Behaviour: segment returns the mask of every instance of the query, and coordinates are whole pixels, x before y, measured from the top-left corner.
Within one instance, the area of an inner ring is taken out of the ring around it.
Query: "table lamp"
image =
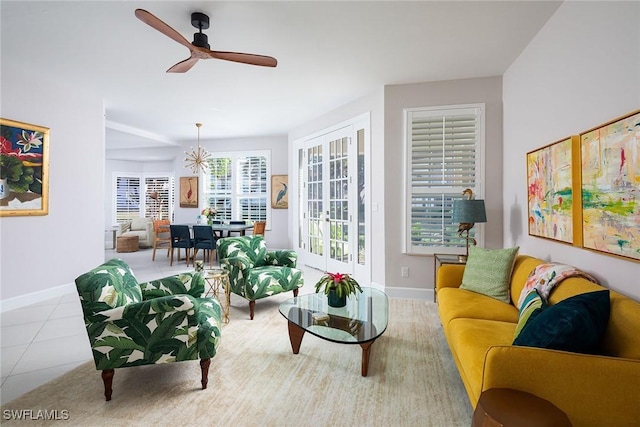
[[[461,238],[466,231],[465,240],[466,238],[466,253],[458,257],[460,261],[467,261],[469,250],[469,241],[472,240],[474,245],[477,243],[475,239],[469,237],[469,230],[477,223],[486,222],[486,216],[484,200],[477,200],[473,199],[473,193],[471,189],[467,189],[462,192],[463,195],[468,195],[468,199],[464,199],[454,200],[452,220],[453,223],[459,223],[458,234]]]

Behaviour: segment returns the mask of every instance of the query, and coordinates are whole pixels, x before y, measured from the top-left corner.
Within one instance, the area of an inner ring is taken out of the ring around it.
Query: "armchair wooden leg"
[[[102,371],[102,377],[104,384],[105,393],[106,401],[110,401],[111,400],[112,392],[112,382],[114,374],[114,369],[108,369]]]
[[[206,389],[207,388],[208,380],[208,373],[210,365],[210,359],[201,359],[200,362],[202,377],[201,383],[202,385],[202,389]]]
[[[249,301],[250,315],[250,319],[253,320],[254,318],[255,301]]]

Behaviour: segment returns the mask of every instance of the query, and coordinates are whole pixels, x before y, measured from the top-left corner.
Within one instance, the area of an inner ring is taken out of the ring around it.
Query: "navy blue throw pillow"
[[[536,347],[591,354],[597,353],[601,339],[606,329],[610,313],[610,299],[608,290],[604,290],[576,295],[566,299],[554,305],[545,307],[538,315],[529,320],[514,341],[513,345]]]

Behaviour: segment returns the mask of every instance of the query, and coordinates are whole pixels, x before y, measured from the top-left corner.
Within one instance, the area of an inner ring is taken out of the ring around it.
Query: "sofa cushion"
[[[462,319],[454,319],[450,322],[447,337],[452,352],[458,363],[459,368],[464,379],[465,386],[472,402],[477,402],[481,392],[485,359],[485,355],[489,348],[493,346],[510,345],[514,334],[515,323],[478,319]]]
[[[564,300],[554,305],[543,309],[541,313],[530,319],[512,344],[516,345],[545,348],[582,353],[596,353],[603,335],[606,329],[610,313],[610,298],[608,289],[578,295]]]
[[[469,247],[469,255],[460,288],[483,294],[494,298],[506,303],[511,303],[509,290],[514,261],[518,251],[519,247],[503,249],[486,249],[474,247]]]
[[[538,293],[536,289],[532,289],[525,297],[522,302],[522,305],[519,311],[519,316],[518,321],[514,335],[514,340],[518,336],[528,321],[534,318],[541,313],[545,304],[542,298]]]
[[[470,291],[457,288],[443,288],[438,293],[438,308],[440,317],[444,328],[446,329],[450,321],[457,318],[483,319],[490,320],[495,320],[513,323],[515,324],[518,320],[518,311],[513,305],[502,302],[490,297]]]
[[[148,225],[152,222],[149,218],[133,218],[131,222],[131,230],[147,230]]]

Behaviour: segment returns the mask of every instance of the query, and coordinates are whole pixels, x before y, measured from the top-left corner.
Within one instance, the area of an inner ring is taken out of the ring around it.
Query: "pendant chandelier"
[[[186,156],[185,161],[186,163],[185,168],[191,168],[194,174],[198,174],[200,168],[204,172],[206,172],[208,165],[208,161],[211,156],[212,155],[200,146],[200,129],[202,125],[201,123],[195,123],[198,131],[197,144],[197,150],[191,147],[189,152],[185,151]]]

